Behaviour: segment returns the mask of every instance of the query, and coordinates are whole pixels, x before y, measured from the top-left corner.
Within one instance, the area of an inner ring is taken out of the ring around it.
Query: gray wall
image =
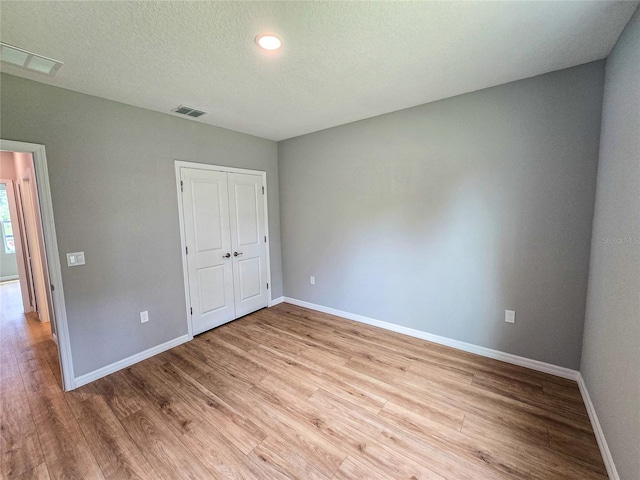
[[[5,253],[4,245],[0,250],[0,280],[9,280],[18,278],[18,272],[16,254],[14,253]]]
[[[582,339],[600,127],[604,66],[601,61],[440,101],[279,142],[284,290],[287,296],[574,369],[579,367]],[[504,323],[504,309],[517,310],[516,325]],[[317,284],[311,287],[308,276],[315,275]]]
[[[607,61],[600,152],[591,257],[591,263],[581,371],[593,402],[619,474],[623,480],[640,479],[640,9],[632,18]]]
[[[2,138],[42,144],[46,147],[68,318],[72,353],[76,377],[187,333],[174,163],[175,159],[266,171],[270,197],[269,216],[271,267],[274,299],[282,294],[279,224],[277,146],[274,142],[191,121],[45,85],[3,74],[0,87]],[[87,266],[66,268],[65,252],[85,251]],[[141,325],[138,313],[143,310],[149,310],[150,322]]]

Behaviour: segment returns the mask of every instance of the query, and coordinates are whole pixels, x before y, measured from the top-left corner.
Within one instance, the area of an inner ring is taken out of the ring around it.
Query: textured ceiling
[[[50,84],[166,113],[183,102],[211,113],[195,120],[275,140],[280,140],[396,110],[600,59],[607,56],[639,2],[560,1],[548,2],[198,2],[14,2],[0,1],[0,40],[65,62],[55,79],[3,64],[2,71]],[[283,39],[283,49],[273,53],[261,52],[254,44],[255,35],[267,31],[277,32]]]

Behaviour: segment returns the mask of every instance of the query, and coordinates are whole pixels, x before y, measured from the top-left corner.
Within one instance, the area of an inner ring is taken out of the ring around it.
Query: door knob
[[[237,252],[237,251],[233,253],[234,257],[237,257],[243,254],[242,252]]]
[[[230,258],[231,254],[230,253],[226,253],[226,255],[223,255],[223,258],[228,258],[226,259]]]

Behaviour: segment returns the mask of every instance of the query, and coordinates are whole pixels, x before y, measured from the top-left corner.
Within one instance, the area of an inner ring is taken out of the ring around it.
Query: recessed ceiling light
[[[62,62],[33,53],[5,43],[0,42],[0,61],[11,64],[44,74],[54,76],[63,64]]]
[[[256,44],[262,48],[266,50],[276,50],[281,47],[282,43],[280,38],[274,34],[270,33],[263,34],[259,34],[255,39]]]

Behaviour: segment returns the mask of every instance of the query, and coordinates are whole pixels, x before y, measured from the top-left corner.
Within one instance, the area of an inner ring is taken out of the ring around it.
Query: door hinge
[[[262,192],[263,196],[265,192],[265,188],[263,185],[262,187]]]
[[[53,284],[51,284],[50,283],[51,291],[54,291],[55,289]]]
[[[183,182],[181,179],[180,184],[181,192],[182,192],[184,191],[183,186]]]
[[[267,283],[267,289],[269,289],[269,283]]]
[[[188,254],[188,246],[186,246],[185,249],[187,256]]]
[[[265,235],[264,238],[265,244],[267,242],[267,238]]]
[[[190,314],[193,315],[193,310],[191,306],[190,309]]]

